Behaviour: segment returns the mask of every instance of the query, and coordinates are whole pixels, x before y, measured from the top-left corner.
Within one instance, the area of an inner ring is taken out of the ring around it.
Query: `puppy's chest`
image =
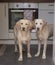
[[[28,39],[27,38],[26,36],[22,36],[22,40],[24,41]]]
[[[41,41],[43,38],[43,37],[42,33],[38,33],[37,36]]]
[[[23,33],[25,34],[19,33],[19,39],[22,40],[25,44],[26,40],[27,42],[30,37],[30,36],[31,35],[27,34]]]
[[[20,34],[20,38],[23,40],[27,40],[28,36],[24,34]]]
[[[24,44],[26,44],[28,41],[29,37],[27,36],[22,36],[22,39],[21,39]]]

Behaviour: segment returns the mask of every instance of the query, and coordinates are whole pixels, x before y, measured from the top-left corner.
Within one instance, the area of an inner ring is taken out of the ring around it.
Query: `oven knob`
[[[29,7],[31,7],[30,3],[28,6]]]
[[[16,6],[17,7],[19,7],[18,3]]]

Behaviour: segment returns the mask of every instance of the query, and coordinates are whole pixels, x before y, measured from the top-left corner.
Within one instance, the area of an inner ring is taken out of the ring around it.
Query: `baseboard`
[[[0,44],[15,44],[14,40],[0,40]],[[38,44],[38,41],[36,40],[31,40],[31,44]],[[48,40],[47,44],[53,44],[53,41]]]

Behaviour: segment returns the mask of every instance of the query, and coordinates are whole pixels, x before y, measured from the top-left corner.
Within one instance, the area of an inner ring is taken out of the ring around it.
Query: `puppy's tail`
[[[18,29],[17,31],[17,26],[15,24],[14,29],[14,39],[16,44],[17,42],[16,43],[17,40],[17,35]]]

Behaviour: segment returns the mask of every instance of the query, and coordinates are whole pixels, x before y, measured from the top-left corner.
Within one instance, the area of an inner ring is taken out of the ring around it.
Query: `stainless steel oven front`
[[[33,19],[38,18],[38,3],[9,3],[9,31],[12,31],[14,27],[15,23],[21,19],[26,18],[28,19],[29,18],[33,20]],[[25,12],[26,12],[26,13],[25,14]],[[33,16],[33,17],[32,18],[32,16]]]

